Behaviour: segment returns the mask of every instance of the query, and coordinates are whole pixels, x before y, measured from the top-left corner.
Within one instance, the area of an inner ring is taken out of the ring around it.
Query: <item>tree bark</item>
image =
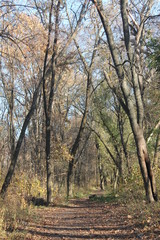
[[[160,125],[159,127],[156,140],[155,148],[154,157],[154,161],[153,166],[157,167],[158,165],[158,149],[160,146]]]
[[[52,185],[51,172],[51,168],[50,153],[50,145],[51,137],[50,122],[50,118],[48,119],[47,117],[46,122],[46,151],[45,149],[46,153],[46,166],[47,182],[47,203],[48,205],[51,201]]]
[[[98,162],[97,160],[98,164],[98,166],[100,181],[100,189],[103,190],[104,190],[104,179],[103,168],[102,159],[101,161],[100,147],[98,142],[96,138],[95,140],[95,144],[97,149],[97,158]]]
[[[146,197],[149,203],[150,202],[158,201],[158,198],[156,190],[156,185],[155,178],[153,172],[147,149],[146,142],[143,135],[143,131],[142,129],[138,129],[136,133],[135,131],[134,137],[135,135],[135,140],[137,149],[137,153],[141,171],[143,179],[145,191],[146,193]]]

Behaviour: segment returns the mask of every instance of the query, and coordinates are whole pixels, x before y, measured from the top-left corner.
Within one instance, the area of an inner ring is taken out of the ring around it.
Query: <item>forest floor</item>
[[[52,239],[56,240],[61,239],[71,240],[78,239],[144,239],[160,239],[160,227],[157,225],[151,224],[150,221],[140,222],[138,218],[129,214],[127,209],[125,205],[115,202],[106,202],[108,203],[97,202],[90,199],[71,199],[67,205],[61,206],[46,207],[40,208],[35,208],[34,213],[36,217],[31,220],[24,226],[19,227],[19,233],[27,232],[27,233],[24,239],[27,240],[47,240]]]

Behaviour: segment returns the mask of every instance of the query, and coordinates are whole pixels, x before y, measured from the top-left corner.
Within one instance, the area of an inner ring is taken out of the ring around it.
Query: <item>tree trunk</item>
[[[114,187],[114,192],[118,191],[117,190],[118,183],[119,173],[118,167],[115,171],[114,176],[115,174],[114,179],[114,184],[113,189]]]
[[[51,175],[51,166],[50,151],[50,141],[51,137],[50,124],[50,118],[47,118],[46,123],[46,165],[47,181],[47,203],[48,205],[51,201],[51,192],[52,194],[51,188],[52,184]]]
[[[160,145],[160,127],[159,127],[157,136],[156,140],[155,149],[154,156],[154,160],[153,167],[156,167],[157,169],[158,163],[158,149]]]
[[[72,180],[71,182],[73,168],[74,160],[73,158],[69,163],[68,167],[67,178],[67,200],[68,198],[71,194],[71,185],[70,187]]]
[[[11,158],[12,158],[14,153],[15,147],[15,135],[14,120],[14,90],[12,85],[11,95],[10,104],[9,102],[10,114],[10,140],[11,154]],[[13,83],[12,84],[13,86]]]
[[[45,149],[46,153],[46,163],[47,183],[47,203],[48,205],[51,201],[51,192],[52,194],[51,187],[52,183],[51,178],[51,172],[50,151],[51,145],[50,147],[51,137],[51,123],[52,107],[55,88],[54,90],[56,77],[57,59],[56,61],[57,55],[58,45],[59,23],[60,3],[60,1],[58,1],[55,12],[55,33],[54,40],[53,49],[50,68],[51,68],[51,78],[47,79],[46,68],[46,64],[49,52],[50,43],[50,39],[52,28],[52,16],[54,4],[54,1],[52,0],[50,9],[49,18],[48,41],[46,50],[44,66],[43,75],[43,91],[44,109],[46,121],[46,145]]]
[[[137,148],[138,159],[139,161],[141,172],[143,178],[147,201],[150,202],[158,201],[158,198],[156,190],[155,181],[152,168],[147,149],[146,142],[143,135],[143,131],[142,129],[138,129],[136,133],[134,135]]]
[[[95,143],[96,141],[97,154],[98,162],[98,166],[100,181],[100,189],[103,190],[104,190],[104,180],[103,169],[103,165],[101,161],[100,147],[98,142],[96,137]]]

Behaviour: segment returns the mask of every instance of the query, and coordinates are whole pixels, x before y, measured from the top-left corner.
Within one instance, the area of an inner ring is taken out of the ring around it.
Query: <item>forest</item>
[[[80,199],[74,204],[80,204],[84,208],[90,204],[95,211],[94,215],[98,214],[98,206],[107,207],[107,200],[111,204],[111,208],[115,208],[115,204],[127,206],[127,212],[128,220],[133,221],[135,215],[141,213],[141,217],[136,219],[139,224],[143,224],[148,238],[143,238],[145,232],[138,235],[142,239],[160,239],[160,229],[156,230],[160,223],[158,217],[160,210],[159,199],[160,181],[160,5],[159,0],[26,0],[0,0],[0,171],[0,231],[3,239],[80,239],[80,237],[65,235],[61,237],[50,233],[42,235],[37,238],[32,236],[25,238],[27,230],[22,233],[21,227],[34,218],[33,213],[43,216],[48,208],[48,214],[54,213],[53,206],[65,205],[69,207],[73,199]],[[92,233],[92,237],[81,237],[88,239],[116,239],[116,236],[107,235],[98,233]],[[119,239],[129,239],[131,233],[125,237],[121,235]],[[57,216],[61,217],[61,211],[57,208]],[[66,216],[69,211],[65,208]],[[74,212],[75,215],[82,212]],[[119,212],[117,207],[114,211]],[[135,234],[132,239],[136,239]]]

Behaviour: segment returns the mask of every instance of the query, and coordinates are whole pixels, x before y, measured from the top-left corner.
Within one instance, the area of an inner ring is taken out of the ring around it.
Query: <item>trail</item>
[[[160,232],[155,232],[144,230],[143,226],[137,225],[130,216],[128,216],[125,206],[114,203],[99,203],[91,201],[87,199],[82,199],[80,200],[71,200],[68,206],[57,207],[39,208],[35,211],[37,211],[38,221],[29,222],[25,229],[21,228],[20,231],[27,230],[28,233],[25,239],[28,240],[47,240],[52,239],[56,240],[61,239],[69,240],[78,239],[127,239],[160,239]]]

